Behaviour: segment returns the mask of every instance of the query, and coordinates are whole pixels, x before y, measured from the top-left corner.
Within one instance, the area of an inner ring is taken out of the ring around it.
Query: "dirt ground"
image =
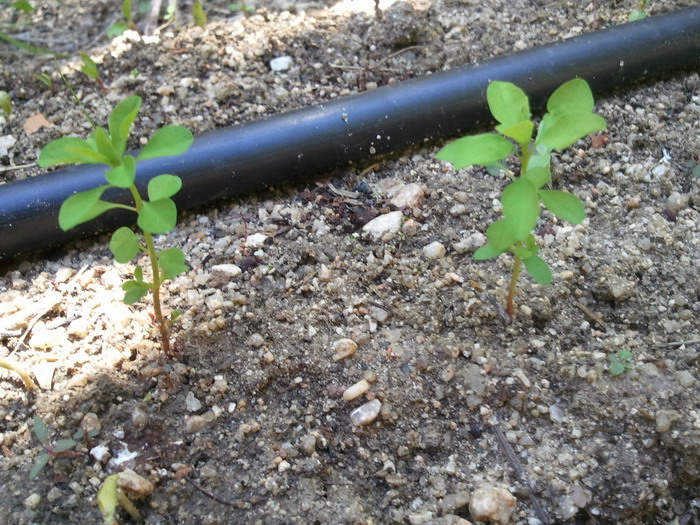
[[[475,261],[472,257],[489,223],[499,217],[499,194],[506,182],[477,167],[456,171],[434,158],[439,143],[386,157],[367,167],[182,214],[176,232],[158,237],[159,246],[181,246],[191,270],[165,287],[165,305],[185,311],[174,331],[177,358],[165,364],[147,303],[124,307],[120,286],[136,265],[113,262],[106,235],[4,264],[0,278],[0,356],[12,358],[33,374],[41,388],[28,392],[14,373],[0,371],[0,524],[101,523],[96,494],[108,474],[132,468],[141,484],[134,489],[142,516],[148,524],[476,524],[480,506],[493,504],[492,523],[700,524],[700,180],[692,174],[699,161],[700,78],[693,72],[596,99],[596,110],[608,121],[608,129],[555,156],[554,167],[562,185],[586,201],[587,220],[574,227],[545,213],[536,233],[543,258],[553,267],[554,283],[545,288],[522,276],[515,322],[504,326],[500,313],[513,260]],[[72,56],[58,63],[83,103],[100,123],[123,97],[138,93],[144,101],[131,144],[135,148],[161,124],[183,124],[195,133],[244,122],[624,22],[636,1],[391,0],[260,1],[247,19],[220,1],[204,2],[209,21],[204,29],[192,25],[186,4],[179,24],[172,21],[143,41],[133,33],[110,39],[105,30],[119,18],[118,2],[36,1],[31,25],[9,31]],[[55,137],[90,133],[85,118],[60,81],[52,59],[1,44],[0,87],[13,97],[14,114],[0,120],[0,181],[9,182],[39,174],[37,151]],[[42,448],[32,433],[35,414],[46,423],[53,441],[93,429],[95,436],[80,439],[75,456],[52,460],[33,482],[27,476]],[[388,240],[376,240],[362,230],[372,218],[398,210],[403,212],[401,228]],[[98,65],[107,92],[79,72],[78,52],[88,52]],[[610,358],[625,349],[633,356],[625,373],[613,377]],[[377,418],[364,426],[353,425],[352,411],[380,406]],[[652,15],[693,4],[691,0],[650,1]],[[39,113],[52,125],[26,131],[26,121]],[[289,69],[272,71],[270,60],[290,56]],[[346,401],[344,391],[357,382],[362,395]],[[2,7],[3,23],[25,20]],[[43,71],[55,80],[49,88],[34,77]],[[356,345],[356,352],[342,359],[335,354]]]

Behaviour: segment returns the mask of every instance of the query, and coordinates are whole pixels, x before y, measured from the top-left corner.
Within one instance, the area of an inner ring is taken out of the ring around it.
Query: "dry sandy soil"
[[[17,524],[100,523],[96,494],[106,475],[131,468],[141,478],[139,510],[149,524],[464,524],[477,521],[478,505],[491,502],[505,517],[491,516],[492,523],[700,524],[700,326],[700,181],[693,174],[699,153],[700,80],[696,72],[597,98],[597,111],[606,118],[609,128],[555,157],[560,183],[585,200],[588,219],[575,228],[545,214],[536,235],[555,274],[553,285],[541,288],[524,275],[520,283],[517,318],[506,327],[499,314],[512,260],[477,262],[471,256],[488,224],[500,216],[498,198],[506,181],[475,168],[458,172],[434,158],[440,143],[378,159],[367,167],[182,214],[177,230],[157,243],[182,247],[191,270],[165,287],[165,304],[185,311],[174,331],[177,358],[165,363],[146,302],[127,308],[120,287],[135,265],[114,263],[104,235],[4,264],[0,274],[0,356],[10,357],[35,376],[41,388],[26,390],[16,374],[0,372],[0,523]],[[136,93],[145,100],[131,146],[164,123],[186,125],[196,133],[251,120],[624,22],[633,1],[415,0],[394,3],[354,0],[316,2],[262,1],[249,19],[226,8],[229,2],[205,2],[209,20],[204,30],[193,25],[183,4],[181,23],[162,26],[155,39],[106,38],[106,29],[119,18],[116,2],[37,1],[32,25],[10,31],[73,56],[58,62],[87,108],[103,123],[116,101]],[[3,183],[37,175],[36,152],[53,138],[89,132],[84,116],[59,80],[52,60],[1,45],[0,87],[11,94],[16,112],[1,120]],[[80,439],[74,457],[53,459],[33,482],[27,476],[42,448],[32,432],[34,415],[43,418],[53,441],[92,429],[94,437]],[[362,227],[373,217],[397,210],[396,191],[418,189],[394,238],[381,242],[363,234]],[[78,51],[88,52],[99,65],[107,93],[79,72]],[[350,412],[374,399],[382,404],[378,417],[366,426],[353,425]],[[629,368],[618,377],[610,374],[610,357],[623,349],[633,352]],[[351,338],[359,347],[353,355],[336,361],[334,344]],[[693,4],[691,0],[650,1],[653,14]],[[38,113],[54,125],[27,133],[22,125]],[[370,390],[348,402],[342,392],[364,378]],[[271,71],[270,59],[291,56],[289,70]],[[55,78],[51,89],[34,78],[40,71]],[[221,264],[237,265],[241,274],[221,272]],[[15,16],[3,6],[2,20]]]

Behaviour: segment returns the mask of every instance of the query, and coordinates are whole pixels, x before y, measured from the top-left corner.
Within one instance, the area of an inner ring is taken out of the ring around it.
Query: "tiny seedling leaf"
[[[161,251],[159,254],[159,265],[163,271],[166,279],[172,279],[181,274],[189,270],[189,268],[185,263],[185,257],[183,252],[178,248],[171,248]]]
[[[116,518],[116,514],[118,507],[118,498],[117,494],[118,490],[118,474],[112,474],[114,475],[107,476],[103,482],[97,496],[98,505],[104,521],[104,525],[113,525],[117,523]]]
[[[523,174],[521,178],[527,180],[534,188],[539,189],[549,183],[551,178],[550,173],[548,168],[542,167],[535,167],[533,168],[529,168],[527,172]]]
[[[150,202],[169,198],[176,194],[182,187],[182,181],[179,176],[164,174],[155,177],[149,181],[147,191]]]
[[[191,145],[193,141],[193,135],[186,127],[180,126],[165,126],[153,134],[146,145],[140,152],[137,158],[139,161],[158,157],[162,157],[178,155],[187,150]]]
[[[192,14],[196,25],[200,27],[205,27],[207,20],[206,14],[204,12],[201,0],[195,0],[192,7]]]
[[[489,243],[494,249],[502,252],[510,248],[515,243],[516,239],[512,227],[507,219],[502,219],[493,223],[487,228],[486,235]]]
[[[110,114],[108,126],[113,145],[116,151],[121,155],[125,152],[126,142],[132,125],[141,106],[142,99],[137,96],[132,96],[126,98],[117,105]]]
[[[60,453],[64,452],[73,448],[77,445],[76,441],[72,439],[61,439],[56,442],[53,447],[53,453]]]
[[[12,101],[10,95],[5,91],[0,91],[0,107],[7,115],[11,115],[13,111]]]
[[[43,444],[46,444],[48,440],[48,430],[42,419],[38,416],[34,416],[33,421],[34,429],[34,433],[38,441]]]
[[[107,29],[107,33],[106,33],[109,38],[113,38],[122,35],[128,28],[129,30],[129,25],[125,22],[117,22],[111,26]]]
[[[51,457],[45,453],[41,453],[37,458],[32,468],[29,473],[29,479],[34,480],[39,474],[49,461]]]
[[[513,139],[521,145],[525,145],[529,143],[534,129],[534,123],[528,120],[527,120],[514,124],[499,124],[495,129],[502,134]]]
[[[171,323],[178,319],[182,314],[183,313],[182,310],[176,309],[170,313],[170,314],[169,318]]]
[[[65,231],[90,220],[98,216],[107,210],[118,207],[118,205],[108,202],[100,200],[102,194],[111,186],[105,185],[72,195],[63,202],[59,211],[59,226]]]
[[[610,372],[612,376],[618,376],[624,373],[624,372],[626,368],[623,363],[622,363],[618,360],[611,360],[610,367]]]
[[[121,164],[110,170],[106,171],[105,176],[106,180],[112,185],[121,188],[129,188],[134,184],[136,163],[134,157],[127,155],[122,158]]]
[[[79,53],[83,63],[81,70],[84,74],[91,78],[95,79],[99,78],[99,71],[96,64],[88,55],[84,53]]]
[[[618,351],[617,355],[620,360],[623,361],[628,361],[632,359],[633,355],[631,351],[626,349],[625,349]]]
[[[531,116],[528,98],[524,91],[510,82],[495,81],[490,83],[487,89],[487,99],[490,111],[496,120],[501,124],[510,126],[529,121]],[[500,129],[499,132],[503,133]]]
[[[147,295],[150,289],[148,285],[142,281],[132,280],[122,283],[122,290],[126,292],[123,301],[127,305],[134,304]]]
[[[552,279],[551,271],[546,262],[536,255],[533,255],[522,260],[527,271],[534,280],[538,283],[545,286],[550,284]]]
[[[490,244],[486,244],[475,251],[473,256],[475,260],[485,260],[495,258],[502,254],[505,250],[499,250],[495,248]]]
[[[123,0],[122,5],[121,11],[124,18],[124,19],[128,21],[131,20],[132,4],[131,0]]]
[[[37,162],[40,167],[46,167],[65,164],[75,164],[79,163],[98,164],[109,164],[109,159],[94,148],[91,142],[75,137],[63,137],[50,142],[41,151]]]
[[[26,13],[28,13],[32,12],[33,8],[29,2],[24,0],[19,0],[12,3],[11,6]]]
[[[502,196],[502,202],[503,214],[507,221],[516,240],[524,240],[530,233],[536,224],[540,211],[540,207],[536,189],[529,181],[523,178],[519,178],[507,186],[504,190]]]
[[[458,170],[471,165],[489,166],[497,163],[513,152],[514,147],[512,143],[502,136],[490,133],[460,138],[448,144],[441,149],[436,156],[436,158],[452,163],[454,168]]]
[[[101,153],[108,161],[108,165],[115,167],[120,165],[121,161],[121,155],[117,153],[108,134],[103,127],[99,127],[95,130],[93,139],[99,153]]]
[[[592,93],[588,84],[584,79],[576,78],[565,83],[555,90],[549,98],[547,104],[547,111],[554,116],[558,116],[573,113],[591,113],[594,107],[594,101]]]
[[[143,282],[143,270],[141,266],[136,266],[135,270],[134,271],[134,277],[136,281]]]
[[[645,9],[640,9],[638,8],[631,11],[628,17],[628,21],[631,22],[641,20],[647,17],[647,13]]]
[[[567,192],[554,190],[540,190],[539,193],[540,198],[547,209],[548,209],[558,217],[574,224],[579,224],[585,219],[585,209],[583,204],[577,196]]]
[[[141,248],[139,242],[139,237],[128,227],[124,226],[116,230],[113,234],[110,241],[109,247],[113,254],[117,262],[122,263],[130,262],[139,252]]]
[[[177,211],[175,203],[170,199],[161,199],[155,201],[145,202],[139,214],[137,221],[138,226],[145,232],[156,234],[166,233],[174,229],[177,221]]]
[[[536,142],[544,145],[549,149],[564,149],[570,146],[580,139],[592,133],[605,129],[607,123],[603,118],[596,114],[588,112],[581,112],[577,113],[569,113],[558,116],[549,116],[552,118],[543,118]]]

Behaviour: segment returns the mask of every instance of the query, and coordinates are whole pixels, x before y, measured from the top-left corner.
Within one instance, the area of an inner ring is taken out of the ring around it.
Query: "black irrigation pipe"
[[[161,173],[172,173],[181,176],[185,185],[175,199],[179,209],[191,208],[220,199],[315,175],[365,160],[373,156],[404,149],[431,140],[449,138],[483,126],[490,120],[485,101],[485,89],[491,80],[513,81],[529,94],[534,107],[539,106],[556,87],[575,76],[586,79],[598,94],[679,71],[700,69],[700,6],[693,6],[673,12],[587,34],[449,71],[427,76],[238,126],[212,131],[198,136],[189,151],[177,157],[146,161],[138,167],[137,180],[142,187],[151,177]],[[103,184],[104,166],[81,165],[44,174],[25,180],[0,186],[0,261],[29,251],[57,245],[99,231],[134,222],[134,214],[111,212],[79,229],[63,233],[57,226],[58,209],[63,200],[73,193]],[[104,198],[128,202],[129,195],[116,190]]]

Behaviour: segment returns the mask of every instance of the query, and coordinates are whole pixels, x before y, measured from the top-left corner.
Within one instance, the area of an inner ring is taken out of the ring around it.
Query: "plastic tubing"
[[[184,188],[174,198],[180,210],[344,167],[379,155],[473,131],[491,122],[484,93],[490,80],[512,81],[527,92],[534,108],[541,106],[548,95],[561,84],[575,77],[585,78],[598,95],[682,70],[700,70],[700,6],[694,6],[458,68],[233,127],[224,128],[199,135],[186,153],[176,157],[151,160],[138,164],[137,185],[143,190],[151,177],[165,172],[181,176]],[[104,184],[104,166],[84,165],[70,167],[0,186],[0,260],[13,258],[31,250],[43,249],[135,221],[134,213],[113,211],[68,232],[61,231],[56,223],[60,205],[69,195]],[[125,190],[108,191],[103,199],[128,203],[131,197]]]

